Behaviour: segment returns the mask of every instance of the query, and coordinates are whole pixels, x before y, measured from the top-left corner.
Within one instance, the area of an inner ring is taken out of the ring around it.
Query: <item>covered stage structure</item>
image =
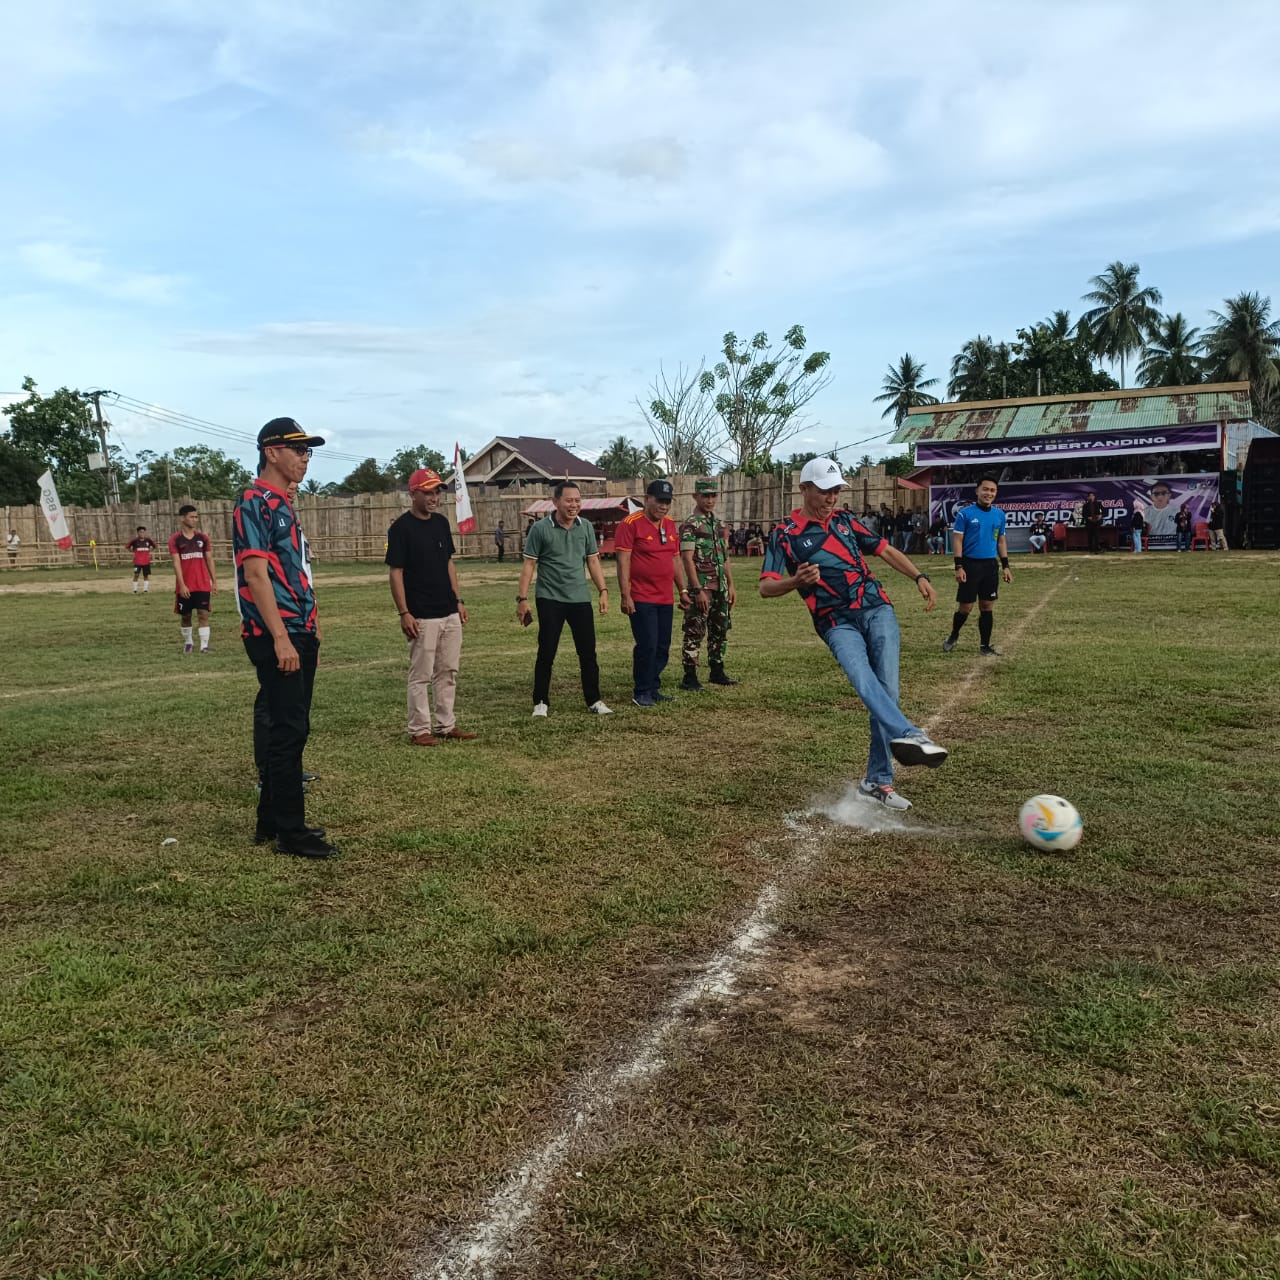
[[[1251,439],[1273,435],[1253,421],[1248,382],[1240,382],[922,406],[909,411],[893,440],[913,447],[916,467],[909,480],[929,489],[930,522],[941,516],[950,526],[955,509],[972,500],[975,484],[983,475],[994,475],[1000,486],[997,503],[1007,514],[1010,551],[1028,551],[1028,530],[1038,516],[1067,527],[1069,546],[1084,538],[1079,513],[1088,493],[1094,492],[1105,508],[1104,545],[1120,545],[1135,507],[1147,521],[1149,549],[1174,549],[1176,511],[1185,507],[1195,523],[1207,522],[1212,504],[1221,499],[1228,517],[1228,537],[1239,524],[1238,473]]]

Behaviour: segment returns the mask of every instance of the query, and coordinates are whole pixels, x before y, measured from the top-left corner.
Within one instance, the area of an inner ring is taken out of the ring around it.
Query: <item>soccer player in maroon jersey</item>
[[[211,595],[217,592],[215,565],[210,540],[198,527],[199,518],[196,506],[186,504],[179,509],[180,529],[170,538],[169,547],[175,573],[175,613],[179,614],[184,656],[194,652],[191,615],[194,610],[198,617],[200,648],[202,654],[209,652]]]
[[[142,591],[144,595],[149,593],[149,583],[152,561],[152,552],[158,548],[158,544],[150,537],[145,526],[137,526],[135,533],[135,537],[125,544],[127,550],[133,553],[133,570],[132,593],[137,595],[140,576],[143,582]]]

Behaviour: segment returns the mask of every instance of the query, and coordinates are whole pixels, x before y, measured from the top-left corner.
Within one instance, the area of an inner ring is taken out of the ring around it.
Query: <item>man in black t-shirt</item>
[[[443,739],[467,740],[477,736],[457,729],[454,716],[454,703],[462,640],[462,628],[468,620],[453,561],[454,545],[448,520],[436,511],[444,484],[435,470],[423,468],[413,472],[409,484],[412,507],[389,527],[386,562],[390,567],[390,585],[403,633],[411,646],[408,682],[408,730],[414,746],[433,746]]]

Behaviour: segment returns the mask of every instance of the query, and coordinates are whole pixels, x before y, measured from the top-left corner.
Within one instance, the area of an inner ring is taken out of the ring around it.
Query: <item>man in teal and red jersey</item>
[[[259,431],[259,476],[238,502],[233,518],[233,541],[242,641],[258,676],[259,690],[254,719],[255,753],[262,774],[255,843],[274,839],[278,853],[323,859],[336,851],[322,829],[306,826],[302,758],[309,731],[309,714],[319,649],[317,610],[301,535],[288,494],[289,486],[302,481],[313,449],[325,441],[307,433],[292,418],[276,418]]]
[[[135,533],[135,537],[125,544],[125,549],[133,553],[133,570],[132,593],[137,595],[139,587],[139,579],[142,578],[142,594],[148,594],[152,563],[152,552],[158,548],[158,544],[149,535],[145,526],[137,526]]]
[[[678,586],[680,609],[687,610],[690,600],[683,563],[679,554],[679,532],[668,515],[674,492],[669,480],[655,480],[647,486],[643,509],[627,517],[616,529],[615,546],[622,612],[629,616],[634,639],[633,662],[634,705],[647,708],[672,699],[660,693],[660,676],[668,661],[673,618],[673,585]]]
[[[210,539],[199,528],[199,516],[196,506],[186,504],[179,508],[180,528],[169,540],[169,549],[175,573],[175,613],[179,615],[184,655],[192,655],[194,646],[191,616],[193,611],[197,614],[201,654],[209,652],[211,596],[216,592],[215,568]]]
[[[927,611],[936,607],[936,594],[927,575],[918,571],[908,557],[845,510],[835,510],[844,481],[838,464],[829,458],[816,458],[805,464],[800,477],[802,505],[774,529],[767,548],[758,588],[762,597],[774,598],[797,590],[809,609],[815,629],[833,653],[871,716],[870,755],[860,794],[893,810],[907,810],[911,803],[894,790],[893,760],[906,765],[941,766],[948,753],[906,717],[899,707],[899,630],[895,612],[880,582],[872,574],[866,559],[873,556],[915,581]]]

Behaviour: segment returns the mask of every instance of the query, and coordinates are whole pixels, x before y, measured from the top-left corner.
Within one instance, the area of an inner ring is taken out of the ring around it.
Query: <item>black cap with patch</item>
[[[281,445],[293,446],[298,445],[311,447],[324,445],[325,438],[309,434],[292,418],[282,417],[271,420],[262,427],[258,435],[257,443],[259,448]]]
[[[669,502],[673,500],[673,488],[669,480],[661,479],[650,481],[645,493],[661,502]]]

